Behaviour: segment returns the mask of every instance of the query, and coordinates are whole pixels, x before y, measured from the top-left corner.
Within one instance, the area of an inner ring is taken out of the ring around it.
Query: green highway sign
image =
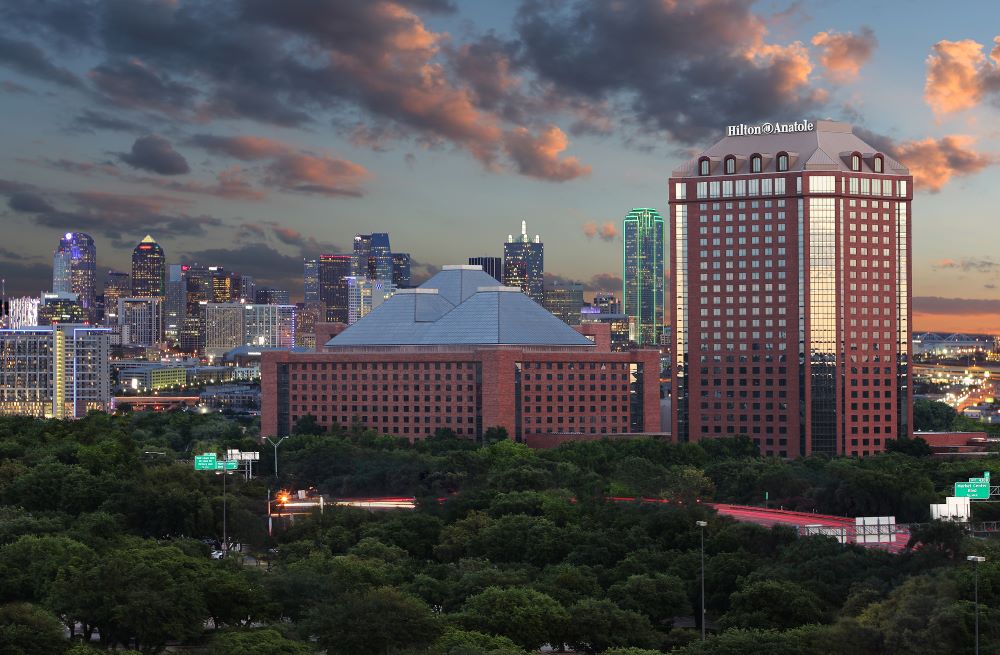
[[[226,460],[224,461],[217,461],[215,467],[216,470],[237,470],[239,463],[237,460]]]
[[[966,497],[972,499],[988,500],[990,496],[990,488],[988,483],[963,482],[955,483],[954,493],[955,497]]]
[[[194,458],[194,470],[215,470],[217,467],[217,455],[214,453],[206,453],[201,455],[196,455]]]

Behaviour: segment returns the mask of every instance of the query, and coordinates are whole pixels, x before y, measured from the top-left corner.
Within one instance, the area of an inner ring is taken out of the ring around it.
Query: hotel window
[[[788,154],[784,152],[778,153],[777,162],[777,171],[788,171]]]
[[[710,174],[710,163],[708,158],[703,157],[699,161],[699,175],[705,176]]]
[[[884,159],[882,155],[876,154],[873,161],[873,166],[874,172],[879,173],[884,173]]]
[[[725,160],[725,174],[735,174],[735,158],[732,156],[727,156]]]
[[[851,171],[861,171],[861,158],[860,154],[854,153],[851,157]]]
[[[762,170],[762,158],[760,154],[755,154],[751,156],[751,172],[756,173],[760,173]]]

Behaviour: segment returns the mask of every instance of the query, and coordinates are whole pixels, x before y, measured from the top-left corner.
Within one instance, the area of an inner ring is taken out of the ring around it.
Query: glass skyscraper
[[[409,253],[392,253],[393,267],[392,283],[397,289],[402,288],[409,288],[411,283],[411,259]]]
[[[308,304],[311,303],[316,303],[320,301],[319,270],[319,263],[317,259],[304,259],[304,302]]]
[[[68,232],[61,238],[53,259],[53,293],[73,293],[78,295],[78,302],[89,314],[93,315],[96,299],[96,247],[92,238],[87,234],[76,232]]]
[[[536,302],[543,305],[545,300],[544,283],[544,246],[537,233],[533,240],[527,235],[526,222],[522,220],[521,229],[521,234],[515,239],[514,235],[508,235],[507,241],[504,245],[503,282],[506,286],[518,287]]]
[[[342,254],[327,254],[321,256],[319,260],[319,289],[320,301],[327,307],[325,321],[348,323],[348,285],[347,278],[351,276],[352,269],[354,262],[352,255]]]
[[[635,330],[634,341],[639,345],[659,345],[659,338],[662,331],[664,314],[664,289],[663,284],[664,262],[664,221],[657,210],[648,208],[638,208],[630,210],[624,219],[623,232],[624,237],[623,252],[623,299],[624,313],[634,320]]]
[[[147,298],[161,298],[165,296],[166,280],[166,265],[164,252],[160,245],[148,234],[134,249],[132,257],[132,297]]]
[[[502,259],[499,257],[481,256],[483,257],[472,257],[468,258],[468,264],[481,266],[485,272],[495,278],[498,282],[502,282]]]

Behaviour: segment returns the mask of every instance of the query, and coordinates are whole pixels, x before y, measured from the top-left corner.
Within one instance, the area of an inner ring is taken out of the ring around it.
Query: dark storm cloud
[[[600,100],[618,96],[639,122],[659,128],[678,140],[690,144],[718,131],[720,125],[763,118],[798,117],[820,104],[825,97],[807,85],[811,64],[802,43],[783,46],[766,43],[766,25],[743,0],[722,0],[710,3],[664,2],[657,0],[635,0],[617,3],[589,0],[568,4],[529,0],[517,11],[516,30],[523,44],[522,59],[543,80],[553,83],[563,92]]]
[[[266,243],[250,243],[231,248],[206,249],[186,252],[182,258],[184,263],[201,263],[221,266],[225,269],[251,275],[260,283],[288,289],[301,287],[303,264],[301,256],[285,255]]]
[[[965,315],[996,314],[1000,313],[1000,300],[994,299],[975,299],[913,296],[913,313],[920,314]]]
[[[52,263],[33,263],[21,261],[17,261],[17,257],[9,258],[0,252],[0,278],[6,279],[6,288],[8,295],[13,297],[30,295],[36,297],[43,291],[52,290]]]
[[[144,131],[142,127],[135,122],[105,113],[89,109],[86,109],[74,117],[70,125],[70,130],[86,131],[91,132],[98,130],[133,132]]]
[[[53,206],[46,201],[43,197],[31,192],[17,192],[10,196],[8,200],[8,205],[12,210],[28,213],[45,213],[54,211]]]
[[[190,168],[185,158],[175,151],[168,140],[160,136],[154,134],[138,138],[134,143],[130,153],[119,153],[117,157],[134,168],[145,170],[163,175],[174,175],[190,173]]]
[[[8,80],[0,81],[0,90],[6,93],[15,94],[31,94],[35,93],[31,89],[27,87]]]
[[[54,65],[39,47],[29,42],[11,39],[0,35],[0,63],[25,75],[34,77],[70,87],[81,87],[81,81],[71,71]]]

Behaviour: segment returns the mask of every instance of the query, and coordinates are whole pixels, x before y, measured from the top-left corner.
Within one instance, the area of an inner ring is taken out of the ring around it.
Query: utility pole
[[[277,480],[278,476],[278,448],[284,440],[288,438],[287,434],[276,442],[272,441],[270,437],[264,437],[274,448],[274,475]]]
[[[974,576],[975,580],[975,654],[979,655],[980,651],[979,644],[979,611],[978,592],[979,564],[986,561],[986,558],[981,556],[969,555],[966,560],[973,562],[975,574]]]
[[[704,641],[706,637],[705,616],[705,561],[704,542],[705,528],[707,525],[707,521],[697,521],[696,524],[701,530],[701,618],[700,622],[701,626],[701,640]]]

